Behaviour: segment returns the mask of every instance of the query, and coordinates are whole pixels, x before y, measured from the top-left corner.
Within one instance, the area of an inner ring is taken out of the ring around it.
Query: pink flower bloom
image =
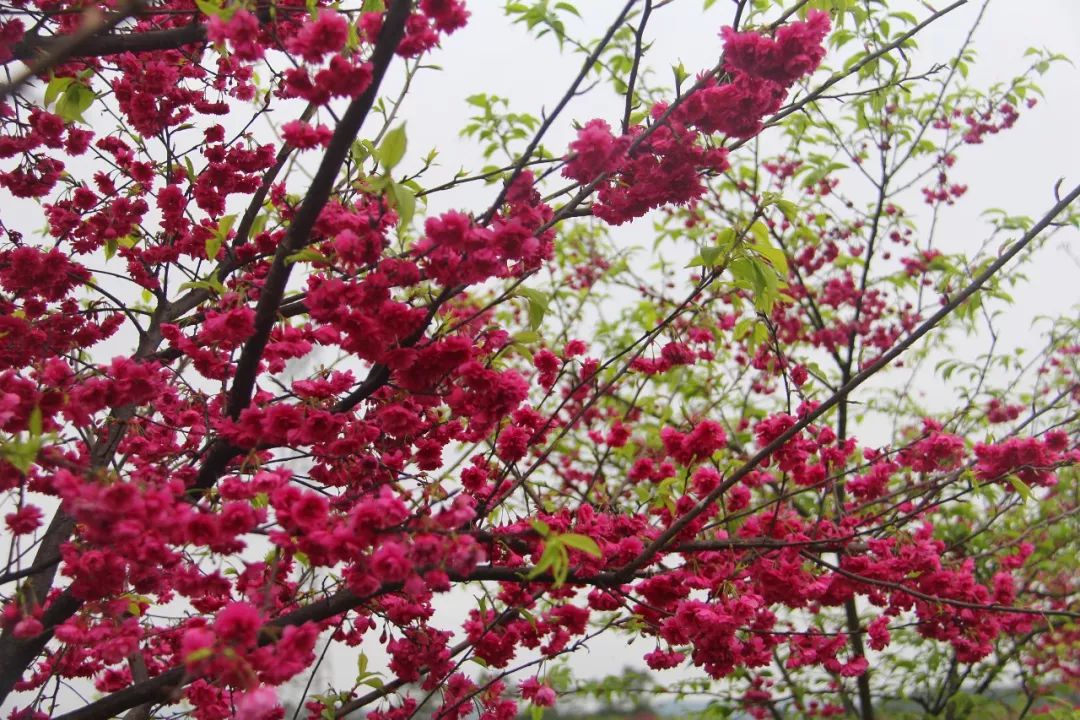
[[[532,699],[533,704],[539,707],[551,707],[555,705],[557,696],[553,688],[545,685],[539,688],[534,695]]]
[[[499,458],[507,462],[515,462],[522,459],[526,454],[531,433],[522,427],[515,425],[508,425],[500,433],[497,445],[497,451]]]
[[[42,524],[43,512],[37,506],[31,505],[25,505],[15,512],[6,514],[5,521],[12,534],[17,535],[29,534],[35,531]]]
[[[772,81],[787,86],[816,69],[825,53],[822,43],[830,28],[830,22],[827,14],[818,10],[812,10],[807,15],[806,21],[789,23],[778,30],[774,39],[755,32],[738,33],[728,26],[723,29],[725,67],[730,71],[738,72]]]
[[[845,677],[857,677],[862,675],[868,670],[868,660],[864,657],[859,657],[843,665],[840,669],[840,674]]]
[[[21,640],[26,640],[37,636],[43,631],[44,627],[39,619],[32,617],[24,617],[14,626],[13,633],[14,637]]]
[[[248,339],[254,331],[254,325],[255,313],[253,308],[245,305],[222,312],[208,311],[198,337],[199,342],[207,344],[220,345],[226,348],[236,347]]]
[[[210,17],[207,24],[207,37],[212,42],[220,44],[228,40],[234,54],[238,59],[246,61],[254,61],[263,57],[264,52],[262,44],[258,42],[258,35],[260,28],[259,20],[252,14],[246,10],[240,8],[228,21],[224,21],[217,15]]]
[[[465,26],[468,20],[469,14],[461,0],[420,0],[420,10],[431,19],[439,31],[449,34]]]
[[[217,637],[227,644],[244,647],[252,646],[256,643],[261,623],[259,611],[251,604],[244,602],[234,602],[228,604],[217,613],[214,624],[214,631]]]
[[[550,707],[554,705],[557,697],[555,691],[550,686],[540,683],[538,678],[532,677],[524,680],[519,683],[519,687],[523,699],[530,700],[533,705],[540,707]]]
[[[327,146],[332,136],[332,131],[326,126],[322,124],[315,126],[300,120],[293,120],[282,125],[281,129],[283,139],[290,145],[301,150]]]
[[[578,131],[577,139],[570,143],[569,149],[572,154],[563,171],[564,176],[582,183],[589,183],[601,175],[616,170],[630,142],[629,138],[615,138],[608,123],[598,118],[590,121]]]
[[[235,720],[272,720],[280,715],[280,705],[276,693],[273,688],[264,685],[234,697],[236,712],[234,716]]]
[[[569,358],[584,354],[587,350],[587,344],[583,341],[578,339],[574,339],[567,342],[564,351],[565,357]]]
[[[371,567],[375,574],[384,582],[398,582],[404,580],[412,570],[412,564],[407,557],[405,549],[401,544],[391,541],[386,541],[373,554],[371,560]]]
[[[328,53],[335,53],[343,48],[348,36],[348,22],[345,17],[331,10],[322,10],[314,22],[306,23],[301,30],[286,41],[286,46],[290,52],[298,54],[308,63],[319,63]]]
[[[867,634],[869,638],[869,646],[875,650],[882,650],[889,644],[891,637],[888,628],[888,618],[884,616],[877,618],[870,623],[867,628]]]
[[[214,633],[203,627],[195,627],[185,631],[181,639],[180,656],[184,663],[191,666],[208,659],[215,642]]]
[[[539,372],[538,381],[541,387],[548,388],[552,387],[556,380],[561,363],[556,355],[547,349],[542,349],[534,355],[533,363]]]
[[[644,658],[649,667],[655,670],[670,669],[678,666],[684,661],[685,657],[682,653],[676,652],[668,652],[657,649],[644,655]]]

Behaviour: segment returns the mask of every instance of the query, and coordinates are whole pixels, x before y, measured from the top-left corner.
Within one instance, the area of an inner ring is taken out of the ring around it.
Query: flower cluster
[[[660,206],[688,204],[704,193],[701,174],[723,172],[728,166],[724,149],[701,147],[701,135],[719,132],[742,139],[760,132],[762,118],[778,110],[792,83],[813,71],[825,55],[822,43],[830,27],[827,13],[811,10],[806,21],[787,24],[772,39],[757,33],[735,33],[729,28],[724,29],[726,81],[720,82],[710,77],[672,109],[661,103],[652,108],[653,127],[634,126],[617,138],[603,119],[586,122],[570,146],[571,153],[562,174],[583,184],[598,182],[598,198],[592,209],[595,215],[616,226]]]

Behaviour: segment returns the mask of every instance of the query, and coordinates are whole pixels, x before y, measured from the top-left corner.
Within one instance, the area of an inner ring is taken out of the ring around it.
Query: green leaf
[[[560,9],[573,15],[580,18],[581,17],[580,13],[577,8],[568,2],[562,1],[564,2],[558,2],[554,5],[555,9]]]
[[[328,262],[328,258],[324,254],[312,247],[308,247],[301,250],[286,257],[286,263],[309,262]]]
[[[220,17],[222,8],[215,3],[205,0],[195,0],[195,3],[198,9],[206,15],[210,17]]]
[[[269,219],[269,213],[262,213],[257,215],[251,226],[249,233],[249,238],[253,238],[256,237],[264,231]]]
[[[762,220],[756,220],[749,229],[750,234],[757,243],[767,243],[769,235],[768,227]]]
[[[216,258],[230,231],[235,222],[237,216],[233,214],[221,217],[215,230],[211,236],[207,238],[205,245],[206,259],[213,260]]]
[[[512,340],[516,343],[525,344],[529,344],[537,342],[540,340],[540,335],[534,331],[524,331],[514,335]]]
[[[47,108],[50,105],[74,82],[74,78],[70,77],[53,77],[47,85],[44,95],[44,103]]]
[[[528,313],[530,330],[536,331],[540,326],[549,308],[549,300],[546,294],[534,289],[526,288],[517,288],[516,294],[527,299],[529,304]]]
[[[40,437],[42,434],[42,423],[43,425],[42,412],[40,406],[35,406],[31,412],[28,419],[28,430],[31,437]]]
[[[783,199],[779,199],[775,202],[777,207],[789,222],[794,222],[798,215],[798,207],[794,202]]]
[[[66,87],[56,102],[55,113],[67,122],[78,122],[85,123],[83,112],[88,109],[96,98],[95,93],[87,86],[77,82],[71,82]]]
[[[416,200],[416,194],[412,189],[403,184],[392,182],[389,186],[389,197],[392,205],[398,212],[401,228],[408,228],[415,214]]]
[[[353,142],[350,150],[353,160],[357,165],[362,164],[366,159],[372,155],[374,149],[370,140],[358,140]]]
[[[205,244],[205,248],[206,258],[209,260],[214,260],[217,256],[221,248],[222,244],[220,237],[215,234],[207,238]]]
[[[140,605],[137,601],[131,600],[128,604],[127,608],[127,612],[131,615],[135,617],[141,617],[141,609]]]
[[[706,266],[711,267],[716,265],[724,249],[720,247],[708,247],[701,250],[701,258]]]
[[[219,296],[225,292],[225,288],[221,281],[217,278],[216,273],[204,280],[193,281],[182,283],[178,289],[202,289],[211,291]]]
[[[388,190],[389,186],[393,184],[392,176],[388,173],[381,175],[373,176],[366,179],[366,182],[371,192],[376,193],[381,193]]]
[[[194,664],[211,657],[214,653],[214,649],[210,647],[202,647],[188,654],[184,659],[185,664]]]
[[[222,216],[219,220],[218,225],[215,233],[224,240],[225,239],[235,223],[237,216],[236,214]]]
[[[776,270],[781,277],[786,278],[789,273],[789,269],[786,257],[782,251],[766,242],[760,242],[755,244],[755,250],[767,260]]]
[[[541,520],[530,520],[530,524],[539,535],[546,538],[550,533],[550,526],[545,522]]]
[[[42,437],[32,437],[25,441],[13,440],[0,447],[0,455],[9,463],[23,474],[28,473],[35,460],[42,445]]]
[[[1007,478],[1010,483],[1026,502],[1032,500],[1032,490],[1020,477],[1014,474],[1010,474]]]
[[[360,40],[358,26],[354,23],[349,23],[348,27],[347,36],[345,47],[347,51],[356,51],[360,46]]]
[[[598,558],[602,557],[601,549],[593,539],[583,534],[570,533],[560,535],[559,538],[564,545],[574,548]]]
[[[240,8],[241,4],[227,5],[222,7],[212,0],[195,0],[195,3],[199,10],[209,17],[217,17],[225,21],[230,20]]]
[[[385,170],[390,171],[403,159],[407,146],[407,139],[405,125],[403,124],[386,133],[375,154],[376,158]]]
[[[528,579],[532,579],[545,573],[550,569],[553,575],[557,572],[557,566],[560,561],[560,553],[565,555],[565,551],[555,538],[551,538],[546,544],[539,560],[536,565],[526,576]]]
[[[558,544],[557,547],[558,558],[556,562],[552,567],[553,585],[558,587],[564,584],[569,572],[569,559],[568,554],[565,548],[562,544]]]

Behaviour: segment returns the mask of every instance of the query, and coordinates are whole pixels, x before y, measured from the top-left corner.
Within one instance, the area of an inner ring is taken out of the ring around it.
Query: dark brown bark
[[[206,40],[206,26],[201,23],[193,23],[182,27],[163,30],[100,35],[85,39],[70,56],[75,58],[90,57],[100,57],[130,52],[149,52],[174,49]],[[68,35],[50,36],[43,36],[28,34],[13,47],[13,54],[16,60],[28,61],[53,52],[64,45],[68,40]]]

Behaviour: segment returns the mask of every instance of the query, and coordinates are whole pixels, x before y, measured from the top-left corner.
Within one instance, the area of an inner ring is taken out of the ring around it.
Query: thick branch
[[[404,32],[404,27],[412,6],[411,0],[397,0],[387,11],[382,31],[372,54],[373,76],[370,86],[349,105],[337,126],[307,193],[300,205],[284,239],[278,247],[255,309],[255,330],[242,348],[227,401],[227,414],[234,419],[249,405],[262,356],[279,313],[279,309],[293,266],[288,258],[307,244],[313,227],[330,197],[339,172],[362,125],[373,105],[386,72]],[[220,438],[212,444],[195,482],[195,489],[207,489],[220,475],[239,449]]]
[[[17,91],[21,86],[32,78],[48,71],[80,53],[83,49],[96,38],[111,30],[135,13],[141,5],[140,0],[127,0],[117,10],[106,15],[94,6],[83,12],[83,22],[79,29],[72,33],[50,39],[54,41],[47,51],[35,53],[25,59],[27,67],[7,84],[0,85],[0,102]]]
[[[193,23],[181,27],[162,30],[92,36],[80,44],[67,56],[77,58],[106,56],[131,52],[149,52],[175,49],[188,45],[206,41],[206,26],[201,23]],[[28,34],[12,48],[15,59],[26,61],[44,54],[51,54],[71,40],[69,35],[43,36]]]
[[[33,638],[19,639],[5,633],[0,649],[0,699],[6,698],[27,668],[41,652],[52,637],[55,627],[76,613],[82,605],[82,601],[78,599],[67,589],[51,602],[40,619],[46,630]]]
[[[298,209],[284,239],[278,248],[255,310],[255,331],[243,347],[237,365],[234,380],[228,396],[228,414],[235,419],[249,403],[264,350],[277,317],[278,310],[293,266],[287,258],[307,245],[313,227],[329,199],[341,168],[360,129],[375,101],[383,78],[404,33],[404,26],[411,9],[411,0],[399,0],[392,4],[386,15],[382,31],[372,55],[373,77],[369,88],[349,105],[337,127],[304,199]]]

